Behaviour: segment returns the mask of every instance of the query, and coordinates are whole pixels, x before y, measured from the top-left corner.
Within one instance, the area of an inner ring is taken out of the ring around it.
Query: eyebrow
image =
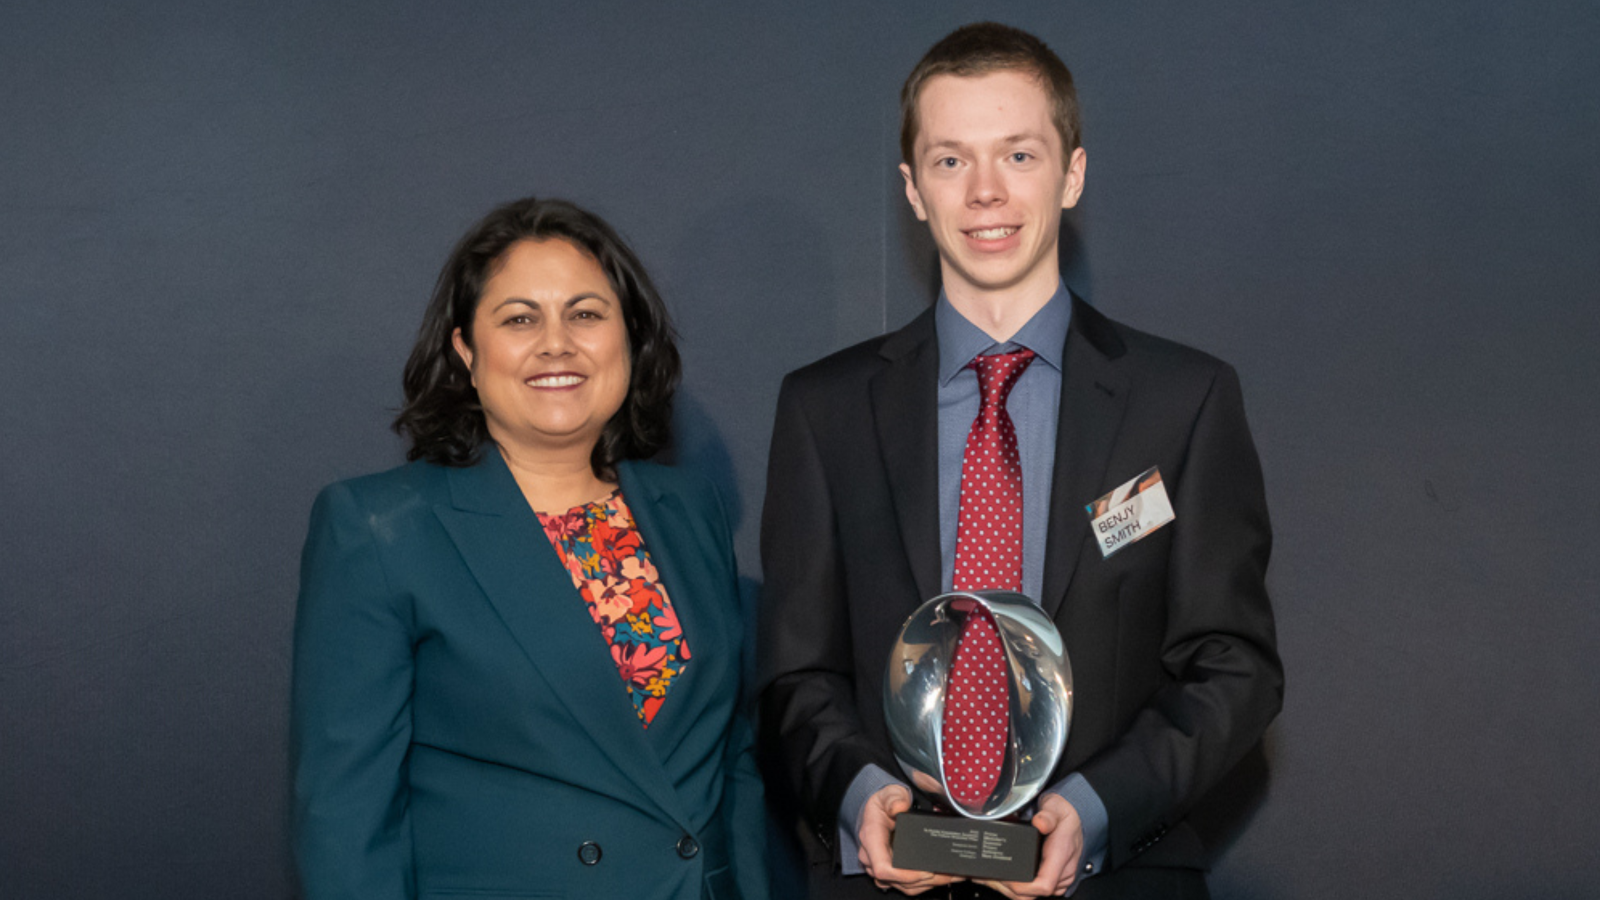
[[[998,143],[1010,145],[1032,141],[1048,143],[1047,139],[1043,134],[1035,132],[1022,132],[1009,135],[1001,139]],[[929,144],[927,150],[932,151],[942,149],[963,149],[969,146],[966,142],[950,139],[937,141]]]
[[[613,302],[609,298],[595,292],[584,292],[567,299],[563,304],[563,308],[570,308],[580,302],[590,299],[594,299],[609,304]],[[539,309],[538,304],[534,301],[526,298],[516,297],[511,297],[502,301],[494,307],[494,311],[498,311],[509,305],[518,304],[534,309]]]

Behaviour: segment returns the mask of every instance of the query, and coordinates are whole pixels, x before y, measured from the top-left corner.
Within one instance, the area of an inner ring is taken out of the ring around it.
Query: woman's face
[[[627,333],[620,301],[595,259],[564,239],[518,241],[505,252],[483,289],[474,316],[471,346],[458,328],[454,336],[455,349],[469,369],[483,408],[491,437],[509,452],[525,455],[545,455],[566,451],[586,459],[606,425],[625,400],[631,372]]]

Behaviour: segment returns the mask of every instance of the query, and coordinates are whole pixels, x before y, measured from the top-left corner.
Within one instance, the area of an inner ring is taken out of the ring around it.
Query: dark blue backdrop
[[[1289,680],[1287,707],[1252,768],[1231,785],[1235,817],[1215,824],[1218,898],[1593,896],[1600,874],[1592,833],[1600,739],[1600,512],[1600,386],[1600,10],[1593,2],[1376,2],[765,4],[296,3],[9,3],[0,12],[0,462],[0,896],[22,898],[286,897],[292,889],[285,842],[287,665],[299,547],[311,498],[324,482],[396,463],[402,450],[388,431],[404,357],[435,272],[453,239],[493,203],[532,192],[570,196],[604,213],[633,241],[677,312],[687,363],[678,458],[719,478],[739,508],[739,553],[753,589],[761,580],[755,544],[770,415],[782,372],[909,319],[932,290],[933,254],[902,202],[895,137],[897,86],[925,47],[961,21],[993,17],[1039,32],[1075,69],[1085,108],[1089,190],[1070,222],[1069,281],[1112,316],[1216,352],[1241,370],[1279,536],[1272,577]]]

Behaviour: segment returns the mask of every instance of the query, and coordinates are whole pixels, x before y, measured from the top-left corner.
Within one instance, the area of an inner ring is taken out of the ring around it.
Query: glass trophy
[[[1060,634],[1048,616],[1027,596],[1007,591],[952,592],[929,600],[906,620],[891,650],[884,680],[884,712],[897,761],[916,791],[916,806],[897,817],[893,838],[893,866],[978,879],[1024,882],[1034,879],[1039,859],[1040,835],[1030,822],[1017,817],[1048,784],[1067,740],[1072,710],[1071,669]],[[942,737],[956,651],[969,616],[987,616],[998,635],[1005,689],[988,702],[1006,703],[1002,749],[982,783],[994,785],[980,796],[949,789],[951,759]]]

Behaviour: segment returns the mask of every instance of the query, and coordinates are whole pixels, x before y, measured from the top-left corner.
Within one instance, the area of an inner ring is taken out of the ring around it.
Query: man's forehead
[[[930,76],[923,84],[919,92],[919,105],[932,93],[959,91],[967,94],[1000,91],[1031,95],[1047,103],[1050,99],[1048,87],[1040,75],[1033,70],[1022,68],[1001,68],[981,72],[965,73],[945,72]]]
[[[1054,130],[1050,97],[1035,75],[1024,70],[1005,69],[978,75],[941,74],[927,80],[917,100],[919,125],[917,144],[927,147],[948,145],[959,146],[974,142],[1018,143],[1030,140],[1049,142]]]

